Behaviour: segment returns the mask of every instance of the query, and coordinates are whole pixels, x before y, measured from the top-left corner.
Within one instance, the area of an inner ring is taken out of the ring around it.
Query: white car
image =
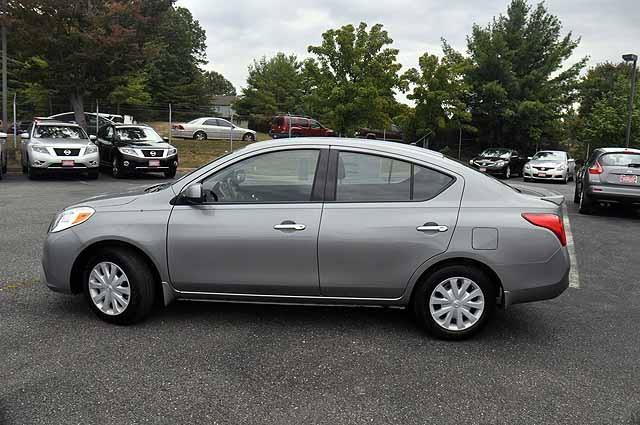
[[[565,184],[570,180],[574,180],[575,176],[575,160],[569,157],[568,153],[564,151],[545,150],[537,152],[533,157],[530,157],[528,162],[524,165],[523,172],[524,181],[539,180],[544,180],[559,181]]]
[[[99,175],[99,154],[98,147],[92,142],[97,138],[93,135],[89,136],[79,125],[55,121],[46,119],[41,121],[35,120],[27,132],[21,135],[21,146],[22,168],[24,173],[28,174],[30,179],[34,179],[46,172],[66,172],[71,171],[82,172],[86,171],[90,179],[97,179]]]
[[[196,140],[219,139],[228,139],[232,138],[235,140],[251,141],[256,141],[256,132],[249,129],[239,127],[224,119],[211,117],[206,117],[193,120],[187,123],[178,123],[172,124],[171,133],[172,137],[181,138],[191,138]]]
[[[0,181],[4,175],[7,171],[7,164],[8,164],[6,143],[7,139],[7,134],[3,132],[0,132]]]

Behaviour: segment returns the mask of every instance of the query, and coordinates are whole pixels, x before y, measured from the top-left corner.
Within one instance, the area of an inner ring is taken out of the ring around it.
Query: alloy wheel
[[[480,320],[485,309],[485,301],[483,292],[477,283],[470,279],[463,277],[452,277],[438,284],[432,292],[429,301],[429,311],[434,321],[441,327],[450,331],[461,331],[470,328]]]
[[[96,307],[104,313],[111,316],[115,316],[124,312],[129,304],[131,295],[131,289],[129,280],[124,271],[117,265],[111,262],[100,262],[94,266],[89,276],[89,294],[92,301]]]

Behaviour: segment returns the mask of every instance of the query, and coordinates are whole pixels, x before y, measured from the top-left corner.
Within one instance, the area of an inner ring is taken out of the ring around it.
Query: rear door
[[[640,153],[632,152],[613,152],[603,154],[598,161],[602,167],[603,172],[600,178],[600,182],[613,186],[623,186],[640,187]]]
[[[328,172],[327,188],[318,245],[321,291],[324,296],[369,298],[397,298],[401,296],[414,272],[429,258],[446,251],[455,228],[464,184],[462,178],[432,165],[413,163],[404,157],[390,156],[345,147],[331,150]]]

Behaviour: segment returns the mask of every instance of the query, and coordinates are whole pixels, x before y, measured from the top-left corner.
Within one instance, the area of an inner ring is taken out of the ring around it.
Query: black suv
[[[176,148],[168,143],[168,139],[162,137],[151,127],[146,125],[110,124],[99,129],[96,143],[99,148],[101,166],[110,168],[114,177],[120,178],[128,174],[148,172],[163,172],[166,178],[175,178],[178,162],[178,153]]]
[[[522,175],[522,170],[527,158],[520,156],[519,152],[515,150],[507,148],[488,148],[477,156],[470,160],[469,164],[480,171],[494,175],[498,175],[508,180],[512,175],[517,174]]]

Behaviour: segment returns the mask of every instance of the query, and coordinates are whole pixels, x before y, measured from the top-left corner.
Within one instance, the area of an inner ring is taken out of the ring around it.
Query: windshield
[[[153,129],[149,127],[118,127],[115,131],[120,141],[135,143],[137,142],[158,143],[164,143],[164,139]]]
[[[510,155],[510,151],[507,149],[486,149],[479,155],[482,157],[497,157],[506,158]]]
[[[544,151],[536,153],[532,159],[535,160],[565,160],[566,158],[566,153],[562,152]]]
[[[82,128],[74,126],[50,125],[39,125],[35,127],[34,136],[36,138],[65,139],[87,139],[87,135]]]
[[[631,165],[640,165],[640,153],[610,153],[602,156],[600,159],[601,164],[605,166],[620,166],[627,167]]]

